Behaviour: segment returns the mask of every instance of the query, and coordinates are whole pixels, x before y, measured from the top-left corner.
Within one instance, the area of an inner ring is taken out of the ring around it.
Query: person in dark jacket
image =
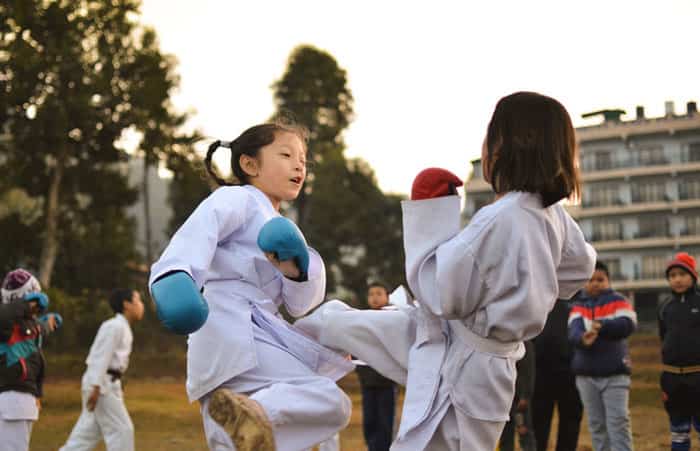
[[[569,339],[574,348],[572,363],[572,369],[576,376],[576,384],[587,414],[594,451],[628,451],[633,449],[632,444],[628,403],[629,396],[631,368],[626,339],[636,329],[637,319],[633,306],[620,294],[610,288],[608,268],[603,263],[597,262],[592,278],[586,285],[582,297],[574,305],[569,316]]]
[[[515,394],[510,413],[510,419],[505,425],[501,435],[499,446],[499,451],[514,451],[514,433],[517,433],[520,451],[535,451],[536,446],[532,423],[532,400],[536,376],[535,371],[535,362],[536,356],[534,343],[529,340],[524,342],[526,351],[524,357],[516,363],[517,373]]]
[[[700,294],[697,284],[698,276],[695,259],[687,253],[678,253],[666,267],[666,276],[672,292],[671,297],[660,305],[658,317],[659,323],[659,332],[662,342],[663,371],[661,375],[661,383],[664,405],[670,420],[672,450],[690,450],[690,441],[691,424],[700,433]]]
[[[367,365],[358,365],[356,369],[360,381],[362,393],[363,421],[363,431],[368,451],[388,451],[393,440],[393,430],[395,411],[396,385],[393,381],[383,376]],[[368,304],[372,309],[379,310],[388,305],[388,288],[380,282],[374,282],[368,286]]]
[[[535,338],[536,375],[534,393],[532,403],[533,424],[537,451],[547,451],[552,419],[555,405],[558,413],[558,427],[555,451],[576,451],[583,411],[583,406],[576,387],[575,376],[571,370],[572,349],[568,341],[567,323],[572,301],[564,299],[559,299],[549,314],[544,328],[541,334]]]
[[[22,268],[9,272],[2,284],[2,302],[0,306],[0,436],[2,440],[1,449],[5,451],[28,451],[33,422],[38,419],[44,374],[44,360],[41,350],[42,338],[61,324],[60,315],[52,313],[39,317],[46,311],[49,301],[35,277]]]

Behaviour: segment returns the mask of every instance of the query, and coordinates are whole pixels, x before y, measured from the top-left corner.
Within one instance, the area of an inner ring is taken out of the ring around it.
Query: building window
[[[639,147],[637,151],[638,161],[640,166],[658,165],[663,164],[667,164],[668,162],[664,154],[663,147],[659,145],[654,146],[649,146]]]
[[[622,227],[620,221],[608,220],[604,219],[602,220],[597,220],[593,222],[593,232],[592,241],[601,241],[622,240]]]
[[[700,142],[692,142],[694,143],[689,143],[688,148],[688,161],[695,162],[696,162],[700,161]]]
[[[595,153],[595,170],[607,170],[613,168],[612,153],[611,151],[599,151]]]
[[[694,214],[696,215],[686,216],[686,227],[685,234],[690,235],[700,235],[700,214]]]
[[[585,205],[594,207],[618,205],[621,204],[619,197],[619,187],[615,184],[597,184],[590,187],[590,198],[586,200]]]
[[[666,191],[666,185],[664,181],[656,181],[652,182],[638,181],[632,185],[632,202],[657,202],[667,200],[669,200]]]
[[[669,237],[669,225],[666,217],[662,216],[658,216],[644,216],[639,218],[639,229],[638,238],[665,237]]]
[[[661,255],[648,255],[642,257],[642,279],[656,279],[663,278],[665,273],[666,265],[668,261],[668,257]]]
[[[679,196],[681,200],[700,199],[700,180],[696,179],[681,179],[679,182]]]

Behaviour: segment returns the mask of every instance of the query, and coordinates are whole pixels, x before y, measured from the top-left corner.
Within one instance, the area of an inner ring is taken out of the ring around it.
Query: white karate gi
[[[116,370],[123,374],[126,370],[132,348],[133,336],[128,320],[118,312],[114,317],[102,323],[93,342],[86,360],[87,368],[82,379],[82,412],[67,441],[60,451],[92,450],[103,438],[108,451],[134,451],[134,429],[133,424],[124,404],[121,381],[107,374],[107,370]],[[87,401],[95,386],[100,386],[100,394],[94,411],[87,411]]]
[[[441,450],[491,451],[495,448],[513,399],[516,372],[515,363],[523,354],[522,341],[533,338],[542,330],[547,315],[557,298],[570,298],[592,275],[596,252],[586,243],[578,226],[559,204],[543,209],[537,195],[513,191],[478,212],[467,227],[459,231],[459,197],[453,196],[427,200],[402,202],[407,279],[410,287],[420,302],[420,307],[392,312],[320,309],[298,326],[317,336],[322,344],[352,353],[380,372],[407,387],[400,429],[391,451]]]
[[[33,424],[38,418],[39,413],[35,398],[32,394],[28,393],[13,391],[0,392],[0,451],[28,451]]]
[[[180,270],[187,272],[202,290],[209,307],[209,316],[203,327],[188,337],[186,389],[190,400],[201,400],[206,437],[211,449],[234,449],[224,431],[209,417],[206,407],[210,392],[222,386],[249,395],[261,404],[272,422],[278,451],[298,451],[312,446],[330,437],[349,422],[350,401],[334,382],[354,368],[343,357],[301,334],[280,316],[277,308],[283,304],[292,316],[301,316],[322,302],[325,292],[325,268],[319,255],[311,248],[308,282],[296,282],[286,278],[269,262],[257,245],[258,232],[267,221],[279,215],[265,194],[251,185],[219,188],[202,202],[172,238],[160,259],[153,265],[149,285],[161,275],[171,271]]]

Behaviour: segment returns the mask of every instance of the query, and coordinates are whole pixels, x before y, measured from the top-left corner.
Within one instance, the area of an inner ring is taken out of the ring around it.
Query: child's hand
[[[591,327],[591,329],[597,332],[601,329],[602,325],[603,324],[599,321],[593,321]]]
[[[524,399],[519,399],[517,407],[517,410],[522,412],[526,410],[528,406],[528,400],[523,398]]]
[[[596,330],[589,330],[584,333],[582,337],[582,343],[586,346],[588,347],[592,345],[596,340],[598,335],[598,331]]]
[[[87,410],[91,412],[94,411],[100,395],[100,390],[99,386],[94,386],[93,390],[90,395],[86,403]]]
[[[265,255],[270,262],[286,277],[292,279],[297,279],[301,276],[301,272],[296,263],[294,259],[282,261],[279,260],[274,253],[269,252],[265,252]]]

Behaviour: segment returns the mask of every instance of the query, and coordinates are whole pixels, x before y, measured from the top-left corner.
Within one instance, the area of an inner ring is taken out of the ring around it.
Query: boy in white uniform
[[[581,230],[557,201],[579,193],[574,130],[567,112],[556,100],[534,93],[517,93],[500,100],[488,128],[482,158],[485,177],[496,193],[496,202],[478,211],[466,228],[460,230],[460,200],[455,191],[462,181],[447,171],[434,168],[421,172],[414,182],[410,201],[403,202],[404,242],[408,285],[421,303],[418,308],[387,312],[352,311],[341,303],[331,302],[297,325],[318,338],[322,344],[352,353],[379,371],[407,387],[400,429],[391,451],[448,450],[493,451],[508,416],[514,394],[516,373],[515,362],[523,356],[523,342],[539,334],[556,299],[571,297],[592,274],[596,251],[585,241]]]
[[[113,292],[109,301],[116,316],[103,322],[98,331],[86,360],[87,368],[82,379],[82,392],[83,410],[66,443],[60,450],[65,451],[92,450],[103,438],[108,451],[134,451],[134,427],[124,404],[121,382],[121,377],[127,368],[133,340],[131,325],[143,318],[144,308],[139,292],[129,289],[118,289]]]

